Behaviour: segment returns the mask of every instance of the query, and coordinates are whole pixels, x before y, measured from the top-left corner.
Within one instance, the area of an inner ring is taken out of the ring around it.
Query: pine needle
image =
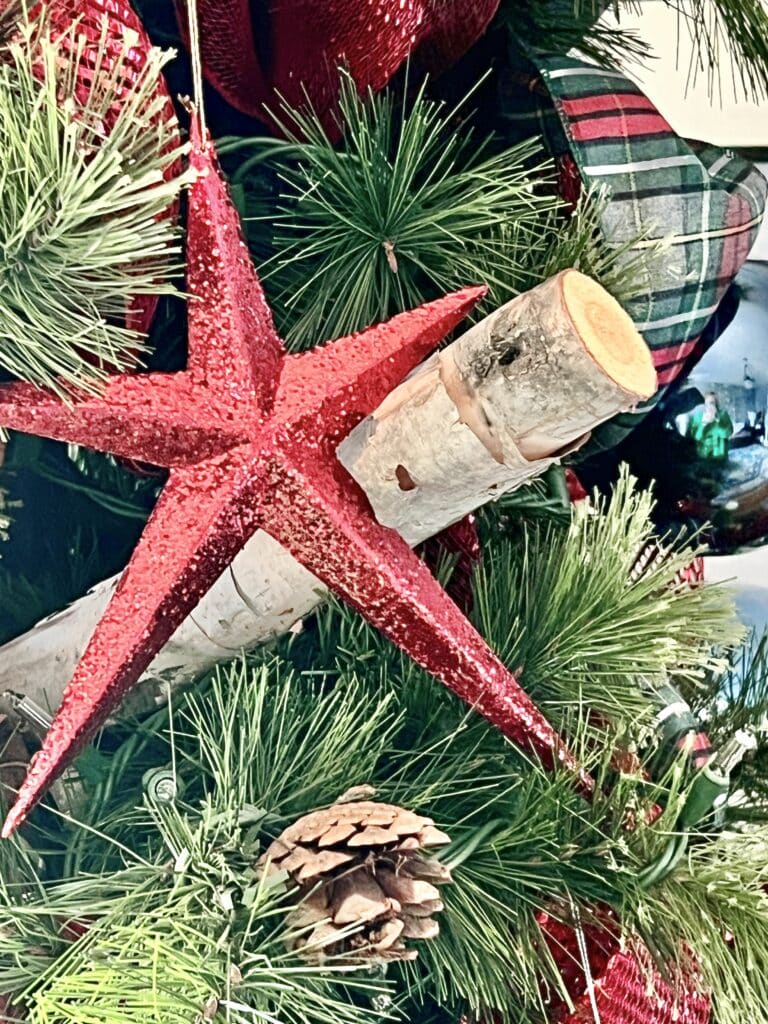
[[[476,620],[533,697],[545,703],[586,705],[610,717],[642,718],[653,696],[641,681],[671,674],[700,681],[709,669],[724,667],[724,658],[713,655],[713,648],[730,649],[744,637],[728,589],[715,586],[692,588],[676,584],[677,574],[689,565],[697,549],[671,542],[668,556],[632,583],[631,573],[638,555],[654,537],[651,515],[653,504],[650,492],[635,491],[635,482],[625,470],[609,502],[598,499],[593,508],[586,502],[575,506],[568,529],[551,522],[531,524],[519,541],[491,536],[486,560],[476,580]]]
[[[507,27],[513,48],[524,54],[568,54],[573,48],[596,64],[610,69],[646,63],[653,55],[653,39],[646,39],[641,32],[621,27],[622,13],[642,14],[644,4],[639,0],[527,0],[525,4],[504,0],[498,20]],[[683,34],[688,36],[693,50],[687,78],[690,86],[704,75],[710,97],[722,91],[722,78],[725,67],[730,71],[735,99],[742,95],[757,100],[768,95],[768,11],[762,0],[661,0],[677,14],[678,43]],[[607,24],[600,19],[607,8],[615,16],[616,24]]]
[[[61,43],[44,20],[24,26],[7,46],[0,67],[0,192],[0,366],[11,374],[62,393],[75,388],[93,389],[108,371],[137,365],[142,338],[120,325],[131,296],[172,292],[170,277],[178,272],[179,236],[170,219],[162,217],[189,177],[180,175],[166,181],[164,175],[182,153],[173,141],[172,127],[161,118],[162,100],[155,96],[157,82],[170,55],[153,50],[132,91],[123,95],[113,129],[104,136],[101,113],[114,103],[123,61],[118,59],[113,70],[97,66],[87,99],[76,89],[76,67],[83,45],[76,23],[70,28],[72,59],[60,60]],[[125,60],[131,44],[125,41]]]
[[[278,682],[274,670],[250,673],[242,666],[213,678],[204,712],[211,727],[186,737],[165,709],[156,714],[153,727],[132,735],[113,757],[103,786],[114,797],[110,806],[98,797],[88,802],[86,823],[68,820],[63,834],[39,837],[43,861],[33,855],[19,836],[0,847],[0,925],[5,939],[0,953],[0,988],[28,1007],[27,1019],[36,1024],[124,1024],[150,1020],[165,1024],[203,1020],[305,1024],[368,1024],[380,1018],[370,1000],[387,992],[388,984],[347,963],[305,964],[289,952],[284,921],[291,893],[280,879],[272,880],[255,870],[255,863],[278,818],[257,807],[254,800],[279,810],[268,790],[258,789],[260,775],[232,775],[231,769],[249,768],[246,757],[271,730],[276,741],[262,755],[277,754],[276,770],[289,766],[293,773],[269,780],[288,788],[316,758],[317,796],[324,805],[339,795],[332,772],[323,787],[319,769],[329,754],[338,759],[355,746],[334,719],[337,711],[348,724],[360,704],[360,693],[328,697],[317,710],[307,691],[289,694],[290,673]],[[177,765],[191,803],[157,804],[144,795],[134,771],[149,750]],[[194,694],[180,721],[196,725],[202,708]],[[226,762],[222,760],[222,727],[234,728]],[[255,738],[243,752],[235,748],[246,732]],[[83,921],[80,937],[65,928],[72,921]],[[66,845],[65,858],[56,855],[56,839]],[[296,795],[297,807],[308,797]]]
[[[685,970],[685,947],[693,951],[706,985],[711,986],[714,1006],[713,1018],[720,1024],[742,1024],[763,1019],[768,1001],[768,912],[766,849],[768,830],[764,827],[743,833],[725,833],[720,837],[694,845],[685,863],[669,880],[650,892],[629,914],[640,934],[649,938],[654,948],[676,956]]]
[[[531,141],[497,154],[471,137],[457,108],[451,109],[427,98],[423,85],[404,109],[400,109],[392,90],[360,98],[350,77],[343,75],[339,107],[345,142],[336,149],[315,114],[284,109],[283,129],[288,138],[282,154],[273,141],[263,144],[271,157],[277,147],[279,172],[283,187],[276,216],[271,217],[274,256],[259,268],[288,342],[297,348],[349,333],[453,289],[482,281],[489,285],[494,301],[506,293],[520,270],[521,254],[501,246],[495,231],[503,225],[537,224],[542,214],[560,204],[556,198],[539,195],[532,185],[545,172],[538,143]]]
[[[636,32],[602,24],[599,19],[608,4],[603,0],[527,0],[523,5],[514,0],[502,0],[498,21],[507,28],[513,49],[523,54],[567,54],[574,48],[596,64],[610,68],[620,64],[645,63],[652,53],[647,42]]]
[[[283,668],[278,682],[274,680],[275,664],[264,665],[256,674],[253,667],[244,662],[216,672],[205,700],[191,699],[184,717],[189,728],[188,739],[199,752],[198,770],[211,778],[221,792],[231,793],[235,814],[258,793],[258,803],[267,809],[272,820],[285,823],[336,798],[354,783],[367,781],[388,744],[398,719],[392,714],[393,696],[385,697],[362,720],[357,709],[369,697],[364,687],[352,677],[345,685],[324,693],[322,684],[307,680],[301,685]],[[357,780],[350,780],[350,767],[354,763]]]
[[[734,975],[744,982],[745,961],[738,941],[731,951],[722,941],[721,926],[743,910],[748,916],[747,949],[761,972],[766,951],[759,899],[760,871],[748,872],[745,855],[736,854],[746,894],[728,910],[734,893],[719,844],[699,841],[696,865],[680,868],[680,883],[647,893],[637,890],[637,871],[665,845],[672,815],[648,825],[647,808],[678,799],[666,781],[649,787],[639,773],[607,783],[612,747],[589,748],[589,727],[576,715],[570,729],[578,753],[600,781],[596,798],[589,806],[575,793],[567,772],[552,773],[518,754],[494,729],[408,663],[392,661],[385,680],[317,660],[313,672],[302,676],[274,654],[261,663],[238,660],[157,713],[142,734],[133,733],[107,764],[110,804],[90,800],[86,829],[71,821],[57,839],[68,849],[62,865],[53,841],[39,837],[43,863],[17,837],[0,848],[0,988],[28,1003],[33,1024],[133,1024],[135,1020],[188,1021],[216,1003],[217,1020],[360,1024],[377,1019],[371,1000],[389,991],[405,1019],[427,1019],[421,1007],[501,1012],[503,1018],[532,1024],[543,1017],[541,975],[558,991],[563,984],[539,937],[536,913],[561,914],[575,900],[587,921],[594,902],[607,901],[640,931],[659,958],[678,955],[677,937],[684,936],[725,999],[733,988],[721,975],[727,957],[739,959]],[[377,797],[429,814],[454,839],[443,855],[456,881],[445,889],[440,939],[422,944],[415,964],[390,968],[388,983],[332,961],[318,969],[299,963],[285,949],[285,893],[281,885],[267,889],[252,870],[259,853],[281,828],[310,807],[328,805],[346,788],[364,782],[375,787]],[[175,764],[181,786],[176,804],[160,805],[144,800],[136,768],[150,753],[156,764]],[[62,934],[62,921],[86,919],[90,927],[76,942]],[[762,981],[756,980],[748,999],[760,997]],[[629,815],[638,825],[627,832]]]
[[[582,193],[572,213],[566,217],[561,210],[555,210],[542,217],[534,229],[527,223],[501,227],[498,231],[498,250],[516,252],[521,264],[519,272],[509,283],[509,294],[501,296],[502,300],[532,288],[562,270],[573,268],[593,278],[621,303],[653,290],[659,261],[667,243],[662,239],[648,246],[652,228],[648,225],[628,240],[620,243],[607,242],[602,226],[610,205],[610,194],[606,188],[594,186]],[[647,244],[637,249],[640,242]]]
[[[678,33],[687,32],[692,43],[693,51],[688,74],[689,84],[694,84],[701,74],[705,76],[710,97],[722,91],[723,69],[728,68],[733,84],[734,98],[739,99],[739,92],[755,101],[768,96],[768,9],[762,0],[662,0],[665,4],[678,13]]]
[[[575,792],[568,772],[552,772],[531,760],[350,611],[331,606],[298,637],[282,639],[273,650],[220,668],[100,755],[103,779],[86,779],[85,822],[67,821],[50,836],[37,832],[40,860],[17,839],[0,847],[0,989],[30,1004],[32,1024],[132,1024],[137,1020],[188,1021],[216,1004],[217,1021],[363,1024],[377,1018],[372,998],[394,996],[393,1011],[413,1020],[432,1019],[439,1010],[538,1024],[545,1015],[541,979],[563,995],[557,967],[539,939],[537,913],[567,920],[574,904],[586,922],[597,903],[613,907],[630,933],[639,933],[663,966],[680,958],[681,939],[699,960],[727,1024],[735,1024],[735,989],[750,986],[742,1005],[755,1008],[766,995],[768,935],[759,834],[750,848],[704,835],[694,837],[689,858],[661,887],[641,890],[637,875],[666,848],[689,784],[683,757],[652,785],[641,770],[618,775],[613,756],[644,729],[653,698],[644,688],[644,675],[683,673],[694,679],[722,662],[709,645],[733,643],[737,636],[730,601],[723,589],[674,587],[674,576],[691,552],[677,549],[633,580],[631,570],[650,533],[651,498],[625,475],[609,507],[580,505],[568,526],[538,523],[519,538],[499,514],[490,524],[489,561],[477,591],[476,622],[528,689],[551,700],[575,754],[598,781],[590,804]],[[440,938],[421,945],[417,962],[389,968],[387,983],[332,960],[317,969],[298,962],[286,950],[285,914],[290,896],[280,885],[266,892],[252,865],[287,823],[362,783],[373,787],[376,797],[429,815],[453,840],[441,854],[455,878],[445,889]],[[142,773],[163,765],[176,781],[176,802],[158,805],[143,793]],[[87,918],[90,929],[74,943],[61,934],[62,921]],[[619,727],[590,719],[591,701]],[[733,947],[722,941],[726,926],[738,937]],[[667,809],[653,821],[648,810],[657,804]]]

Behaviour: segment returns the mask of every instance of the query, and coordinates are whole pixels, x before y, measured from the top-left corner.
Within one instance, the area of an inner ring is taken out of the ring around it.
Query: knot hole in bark
[[[395,474],[400,491],[411,491],[416,489],[417,485],[407,470],[402,464],[398,464],[395,469]]]
[[[516,343],[512,343],[501,352],[498,359],[498,364],[501,366],[509,366],[522,354],[522,347]]]

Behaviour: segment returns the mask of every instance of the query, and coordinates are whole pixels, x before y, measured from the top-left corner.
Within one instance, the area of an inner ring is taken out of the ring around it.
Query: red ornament
[[[460,608],[467,613],[471,611],[474,603],[473,582],[474,573],[482,558],[482,547],[474,514],[470,514],[425,542],[420,549],[427,564],[432,568],[439,569],[445,558],[453,559],[454,564],[446,586],[446,591]]]
[[[115,99],[103,112],[103,127],[106,135],[113,130],[122,104],[141,78],[152,48],[152,43],[137,15],[125,0],[47,0],[46,5],[38,4],[29,12],[32,20],[44,15],[50,37],[56,42],[64,59],[77,61],[74,98],[83,107],[92,106],[91,99],[103,84],[109,80]],[[178,123],[170,94],[164,80],[160,77],[154,99],[157,103],[157,118],[169,127],[168,150],[175,149],[179,141]],[[134,298],[126,314],[126,324],[130,328],[145,333],[150,327],[158,301],[156,296],[144,295]],[[169,161],[163,171],[168,181],[179,172],[179,161]],[[166,216],[175,217],[177,210],[176,204],[170,204]],[[0,12],[7,4],[7,0],[0,0]]]
[[[201,142],[199,126],[194,122],[192,163],[199,175],[191,190],[188,233],[189,361],[184,373],[113,376],[101,397],[84,397],[69,405],[27,383],[0,387],[0,424],[171,468],[170,477],[116,591],[70,683],[41,751],[36,755],[2,833],[9,836],[46,789],[110,713],[173,632],[259,527],[267,531],[302,563],[426,668],[518,743],[532,749],[549,764],[559,760],[576,770],[576,764],[543,716],[401,537],[376,522],[364,495],[335,458],[336,445],[458,323],[484,293],[484,288],[465,289],[360,333],[298,355],[285,354],[209,143]]]
[[[607,907],[597,907],[593,919],[581,926],[581,943],[576,928],[544,913],[538,914],[538,923],[549,951],[558,967],[574,1007],[573,1012],[561,998],[551,999],[547,1017],[555,1024],[657,1024],[709,1024],[711,1013],[711,1001],[707,992],[703,990],[701,975],[692,956],[683,961],[680,971],[672,967],[673,977],[663,977],[655,965],[647,948],[637,938],[622,948],[619,926],[613,911]]]
[[[569,467],[565,469],[565,480],[568,496],[571,502],[575,504],[588,498],[589,496],[575,472]]]
[[[339,88],[338,67],[346,66],[361,93],[368,89],[381,90],[413,51],[428,70],[439,71],[455,62],[482,35],[499,6],[499,0],[284,0],[271,6],[263,24],[253,26],[251,0],[197,0],[203,66],[207,78],[233,106],[245,113],[263,120],[268,117],[265,107],[276,112],[281,99],[294,107],[306,105],[307,99],[330,127]],[[182,31],[187,27],[186,0],[177,0]]]

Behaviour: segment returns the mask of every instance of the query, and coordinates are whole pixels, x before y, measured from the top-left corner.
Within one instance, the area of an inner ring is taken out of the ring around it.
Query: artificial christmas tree
[[[6,720],[23,726],[25,750],[40,747],[12,824],[17,824],[54,775],[67,768],[17,834],[0,844],[0,988],[6,1013],[40,1024],[196,1020],[364,1023],[395,1018],[420,1022],[758,1020],[767,999],[765,949],[768,948],[761,744],[753,762],[736,768],[733,731],[759,726],[766,707],[763,648],[743,648],[744,633],[722,588],[690,583],[696,547],[654,536],[651,499],[624,473],[607,498],[571,504],[558,461],[576,451],[592,427],[643,400],[656,386],[651,357],[622,305],[665,298],[654,273],[666,251],[644,222],[617,240],[615,196],[575,187],[582,154],[557,153],[559,175],[533,143],[510,146],[511,99],[502,116],[489,98],[521,50],[540,62],[541,25],[557,9],[564,35],[605,60],[606,31],[559,0],[532,0],[519,20],[502,4],[498,19],[464,60],[438,84],[419,80],[415,65],[384,92],[403,55],[386,40],[403,28],[379,5],[383,29],[344,72],[305,25],[287,46],[283,11],[270,30],[282,39],[271,68],[258,43],[268,35],[259,5],[241,6],[234,93],[254,84],[249,68],[270,87],[301,80],[290,54],[303,51],[317,112],[288,98],[273,140],[208,95],[208,124],[225,172],[193,111],[191,169],[162,186],[164,200],[137,192],[131,220],[151,235],[182,185],[189,185],[187,318],[176,299],[159,303],[146,372],[109,379],[99,392],[87,360],[73,366],[64,398],[29,385],[54,382],[15,367],[21,379],[3,386],[5,421],[30,434],[43,433],[170,465],[170,482],[53,726],[38,704],[55,705],[114,584],[0,650],[0,677],[10,681]],[[59,520],[131,539],[166,479],[134,487],[134,468],[13,433],[8,460],[26,503],[15,510],[0,580],[1,594],[27,594],[32,622],[43,577],[21,578],[18,539],[48,505],[27,500],[55,464]],[[745,168],[751,198],[734,221],[707,176],[687,183],[692,203],[706,194],[705,231],[741,241],[718,277],[714,300],[731,279],[758,218],[761,181]],[[459,57],[493,12],[479,12],[446,46],[461,5],[423,7],[418,57]],[[461,613],[408,547],[496,497],[477,519],[478,534],[429,549],[442,583],[460,572]],[[38,62],[19,10],[2,25],[13,59],[2,88],[35,96]],[[759,11],[740,0],[719,0],[756,81],[763,72]],[[217,4],[202,4],[188,37],[194,64],[232,37]],[[116,706],[165,638],[181,627],[154,663],[147,705]],[[204,543],[208,512],[227,502],[228,470],[242,459],[242,496]],[[476,324],[401,379],[482,296]],[[491,62],[489,83],[457,107],[436,98],[464,91],[477,62]],[[319,576],[398,643],[396,648],[348,607],[323,605]],[[64,560],[83,580],[109,574],[98,546],[88,575],[70,537]],[[114,279],[109,328],[130,303],[135,277]],[[151,31],[167,42],[173,6],[142,5]],[[646,106],[623,126],[633,137],[663,120]],[[16,724],[9,731],[4,779],[23,762]],[[569,108],[578,137],[597,145],[600,127]],[[59,309],[46,348],[51,368],[67,328]],[[145,110],[123,82],[105,108]],[[54,149],[72,131],[66,103],[48,143]],[[181,489],[187,512],[182,526],[163,512]],[[248,258],[224,177],[261,271]],[[120,155],[128,167],[141,138],[125,138]],[[716,755],[708,766],[700,722],[706,721]],[[217,582],[215,578],[259,522],[258,532]],[[469,133],[491,123],[498,133],[484,145]],[[38,287],[51,283],[46,264],[31,265]],[[677,236],[702,280],[695,244]],[[724,804],[732,770],[744,793]],[[266,301],[290,347],[281,352]],[[63,646],[66,623],[87,623]]]

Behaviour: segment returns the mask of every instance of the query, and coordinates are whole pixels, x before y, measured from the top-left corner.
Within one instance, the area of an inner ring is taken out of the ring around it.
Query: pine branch
[[[489,891],[483,914],[497,926],[481,947],[496,946],[496,956],[484,970],[500,979],[506,970],[507,1002],[520,999],[508,985],[520,974],[534,993],[537,958],[531,949],[522,966],[510,974],[508,930],[519,919],[522,929],[548,891],[560,891],[563,864],[578,892],[580,878],[596,879],[601,851],[585,852],[583,869],[572,855],[562,863],[557,838],[559,817],[581,819],[582,805],[564,776],[555,780],[538,768],[526,784],[520,774],[529,768],[501,737],[429,683],[441,703],[439,718],[427,719],[419,686],[403,694],[403,709],[378,686],[362,685],[349,675],[324,693],[311,678],[293,676],[280,661],[254,668],[241,663],[217,674],[207,689],[191,696],[171,723],[161,714],[139,742],[131,736],[125,756],[115,755],[106,788],[113,796],[112,807],[97,798],[87,801],[88,829],[69,825],[63,880],[43,883],[33,860],[4,872],[4,879],[21,878],[17,886],[6,884],[0,924],[12,938],[0,952],[0,986],[34,1006],[32,1021],[58,1007],[60,1022],[144,1019],[148,999],[156,997],[171,1021],[190,1011],[190,1003],[223,988],[222,957],[229,956],[243,974],[246,952],[283,986],[286,1002],[251,1002],[288,1020],[325,1020],[309,1013],[307,978],[281,949],[285,941],[278,897],[265,912],[271,926],[253,936],[246,928],[251,914],[226,915],[224,893],[237,906],[255,886],[250,871],[260,849],[288,821],[315,803],[326,805],[354,782],[373,783],[380,799],[397,798],[416,808],[421,803],[468,841],[496,817],[511,822],[500,835],[489,836],[474,869],[480,879],[502,856],[507,867]],[[155,744],[165,734],[168,747],[159,762],[171,761],[185,784],[182,805],[154,808],[139,805],[133,769],[147,744]],[[457,896],[450,933],[462,956],[469,957],[475,931],[460,926],[466,904]],[[60,936],[61,921],[74,918],[91,921],[91,930],[71,948]],[[492,991],[460,972],[449,990],[456,999]],[[340,974],[329,963],[325,985],[338,980],[375,992],[381,986],[356,975]],[[425,959],[426,977],[435,976],[435,996],[448,982],[448,963]],[[333,1005],[338,1020],[357,1021],[355,1005]],[[21,952],[31,946],[44,951],[45,959],[25,961]],[[177,937],[194,959],[179,965]],[[163,950],[163,964],[156,965],[149,954],[152,944]],[[501,917],[501,892],[517,896]],[[402,730],[406,718],[419,726],[408,740]],[[474,874],[468,873],[466,899],[472,898]],[[137,851],[126,867],[120,861],[130,849]],[[295,977],[287,989],[281,965]],[[38,895],[21,900],[18,893],[31,889]],[[256,997],[242,992],[240,1003]]]
[[[598,65],[609,68],[646,63],[653,55],[653,40],[645,39],[642,33],[620,27],[622,13],[642,13],[643,6],[640,0],[529,0],[523,5],[505,0],[500,9],[499,21],[508,28],[512,47],[523,54],[566,54],[573,48]],[[685,31],[693,47],[688,75],[691,84],[704,74],[710,96],[721,90],[722,68],[729,66],[736,96],[740,87],[743,94],[756,100],[768,94],[768,12],[762,0],[662,0],[678,17],[678,39]],[[607,24],[600,18],[607,10],[614,14],[617,24]]]
[[[102,798],[87,801],[87,828],[71,823],[60,836],[67,848],[61,878],[42,879],[36,857],[22,856],[8,863],[10,844],[3,846],[0,924],[9,940],[0,951],[0,987],[27,996],[34,1022],[127,1024],[130,1019],[186,1020],[216,996],[221,1011],[238,1004],[292,1023],[334,1020],[356,1024],[375,1018],[369,999],[382,991],[381,982],[329,962],[318,974],[285,954],[283,891],[262,892],[251,870],[261,848],[307,807],[329,804],[350,784],[372,783],[379,798],[429,813],[455,840],[444,853],[456,880],[445,892],[442,936],[423,947],[419,962],[391,973],[396,1005],[420,1020],[420,1005],[498,1009],[505,1018],[532,1024],[542,1019],[540,973],[558,989],[559,978],[538,937],[535,915],[540,908],[556,915],[574,899],[588,921],[592,903],[607,900],[643,933],[658,956],[677,953],[677,917],[695,955],[702,947],[724,999],[728,983],[719,976],[726,956],[739,958],[738,975],[743,981],[742,947],[722,945],[721,924],[734,918],[728,907],[733,896],[719,845],[700,843],[696,881],[645,894],[637,888],[637,871],[664,847],[680,794],[680,775],[651,788],[636,774],[606,784],[613,750],[589,748],[590,729],[575,717],[570,730],[585,762],[600,781],[595,802],[585,805],[564,773],[553,774],[527,761],[480,718],[406,662],[383,665],[363,645],[354,669],[371,662],[369,679],[320,656],[310,674],[296,675],[282,659],[234,663],[179,700],[172,716],[163,708],[141,734],[133,733],[108,763]],[[175,805],[143,804],[136,769],[149,755],[176,775],[181,789]],[[748,951],[761,971],[765,952],[754,882],[742,867],[749,894],[738,904],[749,913]],[[87,917],[92,928],[73,945],[62,942],[61,921]],[[703,886],[711,911],[691,936],[687,927],[699,914]],[[646,810],[657,802],[670,803],[670,811],[651,827]],[[748,998],[761,996],[759,978]],[[50,870],[62,861],[45,855]]]
[[[654,948],[678,957],[685,970],[684,951],[686,946],[694,952],[706,984],[712,987],[715,1020],[720,1024],[741,1024],[748,1020],[760,1020],[768,1003],[768,897],[764,888],[768,882],[765,853],[768,833],[764,827],[746,834],[726,833],[716,839],[693,847],[684,865],[629,912],[640,933],[649,939]]]
[[[654,245],[637,249],[639,242],[649,242],[651,227],[644,228],[631,238],[621,243],[608,243],[603,233],[602,223],[610,204],[610,196],[608,190],[596,186],[583,193],[565,226],[557,225],[547,239],[548,260],[536,268],[542,280],[569,266],[577,269],[596,280],[622,304],[655,288],[658,263],[668,243],[663,240],[656,241]]]
[[[630,571],[649,534],[651,501],[624,477],[611,506],[599,513],[579,507],[570,526],[528,527],[526,540],[491,531],[489,568],[478,592],[477,622],[527,686],[558,701],[565,732],[580,759],[599,781],[592,804],[584,803],[565,772],[553,774],[532,762],[348,610],[330,608],[304,634],[278,643],[277,651],[222,668],[128,736],[112,753],[103,746],[103,779],[86,778],[85,823],[70,823],[39,845],[64,854],[44,854],[48,880],[30,862],[4,867],[0,925],[11,938],[0,954],[0,986],[27,997],[42,1024],[47,1012],[59,1023],[148,1019],[151,998],[168,1021],[181,1019],[214,995],[225,1007],[230,967],[253,957],[253,985],[232,1000],[294,1022],[334,1018],[354,1024],[371,1018],[367,992],[381,985],[330,963],[321,979],[299,972],[285,949],[283,893],[277,893],[249,932],[257,855],[292,819],[330,803],[351,785],[372,785],[378,798],[428,814],[454,839],[444,854],[456,881],[445,891],[440,938],[424,945],[417,963],[390,971],[397,1007],[419,1019],[419,1004],[501,1011],[504,1018],[532,1024],[542,1019],[541,976],[559,992],[563,983],[537,936],[537,911],[568,917],[573,900],[586,921],[595,903],[606,902],[643,936],[660,960],[677,955],[681,935],[695,955],[706,946],[707,975],[727,1003],[731,992],[721,974],[726,957],[743,955],[722,945],[721,923],[733,921],[730,883],[710,885],[723,871],[720,847],[703,836],[694,845],[698,881],[645,893],[638,884],[639,873],[665,849],[687,789],[682,760],[653,786],[638,774],[617,776],[612,754],[635,736],[651,697],[642,689],[643,675],[683,670],[694,677],[714,659],[708,641],[734,641],[729,600],[719,588],[669,589],[688,552],[675,552],[631,583]],[[155,805],[142,796],[142,773],[149,765],[166,766],[179,794],[171,805]],[[745,952],[763,967],[761,910],[750,882]],[[60,939],[61,918],[86,917],[96,925],[72,947]],[[597,728],[585,713],[592,688],[597,708],[628,724],[626,738],[605,722]],[[702,885],[707,887],[710,912],[694,936],[688,926],[699,914]],[[648,811],[655,803],[668,808],[652,825]],[[754,983],[749,999],[762,998],[761,983]],[[23,957],[30,945],[42,958]],[[282,1000],[264,974],[280,985]]]
[[[505,299],[533,287],[564,269],[574,268],[598,281],[606,290],[622,303],[653,289],[658,261],[667,244],[662,240],[637,250],[638,243],[647,242],[650,236],[650,226],[623,243],[608,243],[600,226],[611,202],[607,189],[595,186],[582,193],[573,212],[567,218],[560,209],[550,212],[533,228],[528,223],[505,225],[498,229],[498,250],[516,252],[522,264]]]
[[[518,674],[524,686],[538,701],[563,705],[583,703],[604,715],[630,720],[643,717],[651,705],[652,694],[642,680],[671,674],[697,680],[711,667],[722,667],[723,659],[712,655],[712,647],[732,648],[743,637],[728,590],[719,587],[689,588],[676,584],[676,575],[690,563],[696,549],[672,543],[667,557],[633,583],[629,580],[637,556],[653,538],[651,493],[634,491],[634,481],[625,471],[609,503],[598,501],[595,510],[585,503],[575,506],[568,530],[551,523],[531,525],[519,541],[491,539],[485,563],[476,579],[476,618],[484,634]]]
[[[600,18],[610,0],[528,0],[522,5],[513,0],[503,0],[499,14],[499,21],[508,31],[512,48],[525,55],[546,54],[567,55],[574,47],[595,64],[611,68],[619,64],[645,63],[652,53],[647,42],[636,32],[602,24]]]
[[[221,793],[230,793],[234,815],[258,795],[258,805],[266,808],[276,831],[303,814],[338,798],[350,785],[369,780],[398,726],[398,717],[393,711],[393,696],[383,696],[361,717],[359,707],[370,702],[370,692],[352,676],[342,685],[325,693],[321,682],[303,681],[301,685],[287,673],[279,683],[274,680],[276,664],[264,665],[255,676],[253,667],[244,661],[216,674],[211,691],[204,700],[191,698],[184,716],[189,738],[199,752],[199,764],[192,755],[196,771],[210,778]],[[352,764],[356,779],[349,778]]]
[[[176,176],[166,182],[164,174],[180,156],[171,128],[160,115],[162,100],[154,93],[168,55],[152,52],[131,93],[123,93],[114,125],[105,138],[101,114],[114,104],[122,65],[119,59],[111,70],[98,65],[86,100],[76,91],[78,54],[85,44],[72,25],[72,59],[60,60],[61,46],[44,20],[27,26],[8,44],[0,69],[0,187],[4,199],[0,208],[0,331],[4,338],[0,366],[15,376],[51,387],[92,387],[111,369],[135,366],[141,349],[141,337],[120,325],[131,296],[172,291],[170,279],[178,270],[178,235],[170,220],[162,217],[188,177]]]
[[[596,189],[583,196],[572,217],[566,218],[557,199],[538,197],[532,190],[533,176],[543,168],[526,169],[535,149],[531,143],[489,156],[487,146],[472,148],[472,135],[456,121],[457,114],[427,99],[423,86],[405,112],[398,111],[392,92],[361,100],[345,78],[340,117],[346,133],[342,150],[334,148],[315,116],[286,111],[288,141],[226,139],[222,145],[228,155],[255,150],[233,174],[237,188],[245,187],[245,207],[259,209],[258,193],[271,190],[264,165],[271,164],[283,186],[277,212],[250,220],[251,247],[263,261],[260,270],[290,343],[302,348],[323,334],[340,335],[473,280],[489,284],[488,305],[495,307],[566,267],[576,267],[594,277],[622,301],[651,288],[655,251],[632,252],[646,232],[616,247],[605,242],[600,225],[609,198]],[[260,225],[267,224],[272,233],[268,242]]]
[[[762,0],[662,0],[666,5],[678,13],[678,33],[685,29],[694,45],[689,72],[689,82],[694,83],[700,74],[705,74],[710,95],[721,90],[722,67],[729,67],[734,82],[734,93],[737,97],[739,84],[745,95],[756,101],[768,95],[768,10]]]
[[[280,878],[274,881],[254,870],[263,833],[251,827],[265,815],[251,804],[237,805],[241,781],[230,777],[193,805],[155,803],[129,784],[135,761],[158,737],[149,729],[137,742],[135,733],[127,740],[127,758],[118,750],[105,783],[123,807],[113,834],[109,835],[110,817],[102,800],[88,802],[88,825],[69,821],[61,838],[68,844],[61,879],[42,877],[38,858],[29,854],[18,837],[0,849],[0,927],[8,940],[0,951],[0,991],[14,993],[16,1001],[29,1006],[28,1020],[73,1024],[118,1024],[151,1019],[166,1024],[197,1019],[244,1021],[280,1019],[288,1024],[363,1024],[379,1018],[370,1001],[387,990],[384,981],[366,976],[353,965],[329,961],[317,968],[301,962],[287,951],[289,937],[282,924],[291,894]],[[257,727],[269,698],[268,685],[281,686],[273,676],[263,676],[258,703],[250,705]],[[212,765],[219,755],[220,733],[214,739],[193,737],[192,743]],[[224,712],[218,727],[238,716],[237,705],[225,699],[222,680],[214,707]],[[293,731],[281,753],[292,753],[301,768],[301,738]],[[184,737],[177,748],[176,729],[169,727],[171,760],[183,761]],[[200,778],[197,763],[186,762],[190,787]],[[169,724],[166,710],[156,716],[156,728]],[[49,870],[62,861],[52,854],[44,863]],[[65,925],[80,920],[79,938]],[[333,731],[332,704],[325,724]]]
[[[12,553],[7,550],[5,559],[0,556],[0,606],[3,612],[0,628],[0,638],[6,642],[46,616],[58,610],[80,595],[98,579],[98,552],[95,537],[89,530],[77,528],[70,537],[64,554],[48,543],[48,537],[41,537],[39,545],[35,549],[35,561],[40,567],[33,577],[22,573],[12,567]],[[12,527],[9,548],[14,545],[15,537]]]
[[[255,881],[236,914],[230,907],[237,897],[215,884],[230,881],[226,870],[213,871],[210,877],[201,876],[193,863],[175,868],[130,869],[121,874],[125,892],[104,893],[96,908],[103,916],[86,918],[89,926],[80,939],[65,946],[60,937],[44,932],[38,907],[14,907],[14,926],[27,921],[27,939],[56,941],[59,952],[35,977],[28,973],[28,984],[17,996],[29,1009],[27,1019],[38,1024],[127,1024],[138,1020],[169,1024],[198,1019],[241,1021],[280,1019],[289,1024],[328,1023],[365,1024],[377,1016],[332,987],[333,979],[369,998],[382,991],[382,984],[350,977],[350,970],[329,966],[318,970],[294,961],[285,953],[279,923],[285,897],[284,889]],[[71,910],[85,907],[68,891],[74,886],[65,884],[46,891],[45,920],[72,921]],[[205,822],[188,838],[205,844]],[[41,968],[39,952],[29,965]],[[81,898],[88,891],[81,885]]]
[[[449,290],[484,279],[495,301],[505,298],[520,268],[521,254],[501,246],[493,231],[504,224],[537,223],[541,215],[558,204],[555,198],[537,195],[531,185],[544,166],[528,166],[540,151],[533,141],[492,155],[487,144],[478,144],[461,122],[460,112],[427,99],[423,85],[404,110],[399,108],[393,91],[360,99],[350,78],[342,77],[339,121],[345,132],[342,149],[335,148],[315,115],[285,109],[283,129],[289,140],[283,147],[253,139],[256,153],[277,154],[283,189],[273,227],[274,256],[259,268],[289,344],[301,349],[321,337],[340,336]]]

